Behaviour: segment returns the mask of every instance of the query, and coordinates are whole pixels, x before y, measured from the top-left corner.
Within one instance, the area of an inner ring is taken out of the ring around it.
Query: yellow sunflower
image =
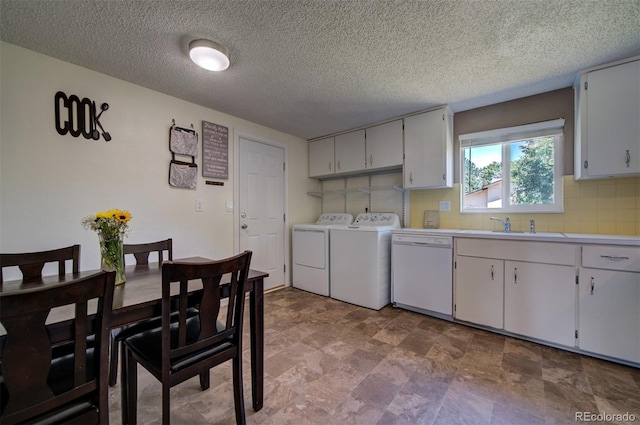
[[[114,215],[117,221],[124,223],[126,223],[131,219],[131,215],[130,212],[123,210],[115,210],[115,214]]]

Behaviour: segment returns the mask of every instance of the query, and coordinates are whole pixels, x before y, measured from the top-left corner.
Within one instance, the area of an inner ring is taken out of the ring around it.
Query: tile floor
[[[248,424],[511,424],[575,424],[575,412],[634,414],[640,424],[640,370],[460,325],[387,306],[380,311],[369,310],[288,287],[265,295],[265,396],[263,409],[255,413],[251,407],[251,396],[248,341],[245,337],[244,383]],[[172,389],[172,424],[235,424],[230,363],[212,370],[210,390],[201,391],[196,377]],[[139,424],[160,424],[160,383],[139,367],[138,420]],[[111,424],[120,424],[120,381],[111,391]],[[597,423],[618,423],[605,420]]]

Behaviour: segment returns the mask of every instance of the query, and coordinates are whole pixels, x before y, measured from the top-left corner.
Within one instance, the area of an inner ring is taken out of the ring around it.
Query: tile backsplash
[[[451,201],[451,211],[440,211],[440,228],[484,230],[499,230],[500,224],[490,220],[489,216],[509,217],[513,230],[529,231],[529,221],[534,218],[537,232],[587,233],[591,234],[640,235],[640,177],[607,179],[603,180],[575,181],[572,175],[563,176],[564,194],[564,213],[545,214],[523,213],[498,214],[494,213],[460,213],[460,184],[456,183],[452,189],[417,190],[411,191],[411,228],[422,228],[424,210],[438,210],[440,201]]]

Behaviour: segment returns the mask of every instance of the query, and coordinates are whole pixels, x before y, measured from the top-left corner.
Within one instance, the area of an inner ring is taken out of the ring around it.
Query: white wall
[[[220,258],[234,254],[239,248],[234,243],[234,213],[225,212],[225,201],[234,199],[234,145],[237,134],[251,134],[259,141],[271,141],[286,145],[288,153],[288,224],[314,221],[319,210],[318,200],[306,194],[318,188],[318,182],[308,178],[307,144],[303,139],[280,132],[9,44],[0,43],[0,251],[5,253],[45,250],[81,243],[81,269],[99,268],[98,235],[81,227],[82,218],[95,212],[113,208],[127,209],[133,214],[127,243],[139,243],[170,237],[174,238],[174,257],[201,256]],[[201,173],[201,158],[197,158],[199,177],[197,190],[171,188],[168,184],[168,168],[171,157],[168,147],[168,133],[173,118],[179,126],[194,125],[200,134],[202,120],[229,127],[229,178],[222,187],[206,185]],[[54,96],[58,91],[90,98],[98,106],[105,101],[109,107],[100,120],[113,139],[109,142],[59,135],[55,129]],[[203,200],[204,212],[195,212],[195,199]]]

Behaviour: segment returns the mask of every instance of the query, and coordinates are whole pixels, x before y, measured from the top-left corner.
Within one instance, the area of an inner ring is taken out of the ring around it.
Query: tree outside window
[[[554,137],[542,137],[512,144],[512,152],[514,147],[521,152],[520,157],[511,163],[511,203],[515,205],[529,205],[552,204],[554,199]]]

